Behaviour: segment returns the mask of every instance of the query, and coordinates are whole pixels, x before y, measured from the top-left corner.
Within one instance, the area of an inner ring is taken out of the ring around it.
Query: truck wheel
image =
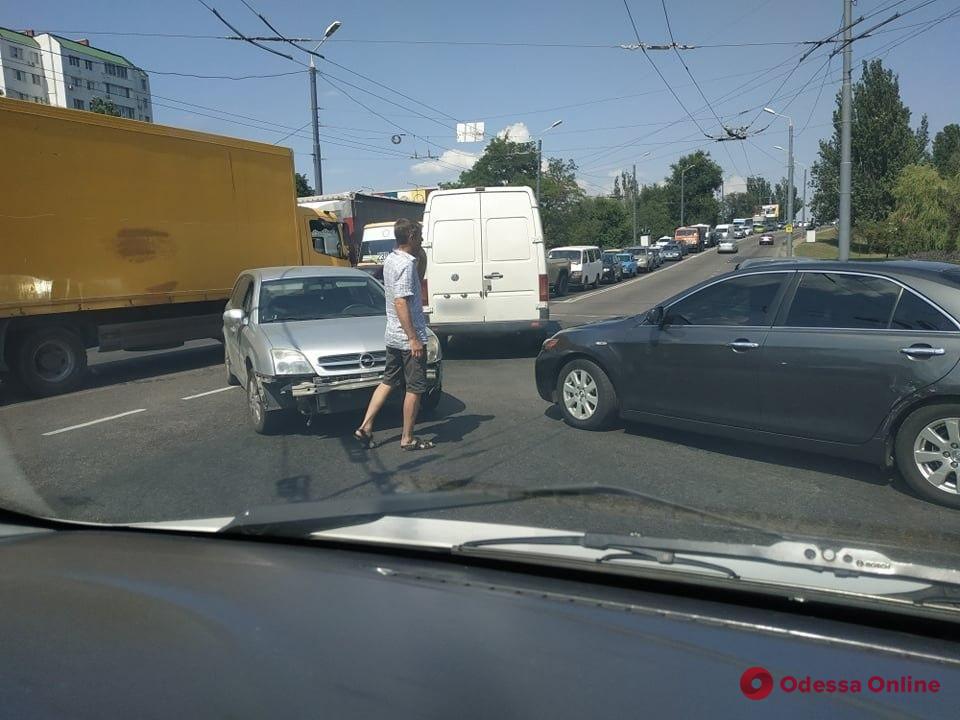
[[[16,355],[18,374],[25,387],[34,394],[40,396],[50,396],[71,391],[79,384],[87,365],[86,350],[80,337],[70,330],[58,327],[36,329],[25,337],[18,348]]]
[[[250,371],[247,388],[248,409],[252,426],[257,433],[267,435],[274,433],[277,429],[282,419],[278,411],[267,411],[266,402],[260,382],[256,375]]]
[[[569,276],[566,274],[562,274],[558,279],[554,294],[558,297],[563,297],[567,295],[569,290]]]

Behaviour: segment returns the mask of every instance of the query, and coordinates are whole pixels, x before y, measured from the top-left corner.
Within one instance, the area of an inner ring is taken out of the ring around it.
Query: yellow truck
[[[286,148],[91,113],[0,98],[0,133],[3,161],[0,176],[0,371],[15,371],[27,389],[40,396],[68,391],[78,384],[86,367],[87,348],[137,350],[176,347],[191,339],[222,338],[222,309],[238,273],[245,268],[294,265],[350,265],[342,225],[332,214],[296,204],[292,152]]]

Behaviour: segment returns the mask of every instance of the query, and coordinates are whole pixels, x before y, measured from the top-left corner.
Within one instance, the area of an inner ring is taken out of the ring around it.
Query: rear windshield
[[[581,260],[581,251],[577,250],[551,250],[548,256],[549,258],[558,259],[567,259],[579,263]]]
[[[259,323],[266,323],[351,317],[385,315],[385,298],[382,286],[372,278],[360,277],[341,278],[325,277],[298,277],[264,282],[261,287],[259,303]]]
[[[615,256],[623,262],[628,262],[633,259],[633,255],[629,253],[622,253]]]

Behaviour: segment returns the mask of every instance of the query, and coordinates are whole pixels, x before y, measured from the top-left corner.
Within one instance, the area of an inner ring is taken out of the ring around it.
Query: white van
[[[424,248],[427,258],[424,299],[429,326],[441,337],[528,331],[543,333],[549,328],[549,287],[540,216],[533,192],[529,187],[481,187],[435,191],[428,198],[423,218]]]
[[[571,260],[570,284],[582,288],[592,287],[597,288],[602,278],[603,269],[602,260],[602,252],[598,246],[568,246],[550,249],[549,254],[550,258],[565,258]]]
[[[733,227],[732,224],[719,224],[714,228],[719,234],[721,239],[725,240],[728,239],[732,239],[732,231]]]

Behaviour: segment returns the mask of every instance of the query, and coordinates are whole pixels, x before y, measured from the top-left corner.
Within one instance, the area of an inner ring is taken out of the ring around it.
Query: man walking
[[[394,230],[397,247],[384,261],[383,276],[386,299],[386,365],[383,382],[375,389],[362,424],[354,433],[355,437],[367,447],[375,446],[372,431],[374,421],[394,388],[405,387],[401,449],[410,451],[428,449],[434,446],[432,442],[415,437],[413,433],[422,393],[426,392],[426,346],[427,340],[426,321],[423,311],[418,258],[421,254],[422,235],[420,223],[402,218],[395,223]]]

